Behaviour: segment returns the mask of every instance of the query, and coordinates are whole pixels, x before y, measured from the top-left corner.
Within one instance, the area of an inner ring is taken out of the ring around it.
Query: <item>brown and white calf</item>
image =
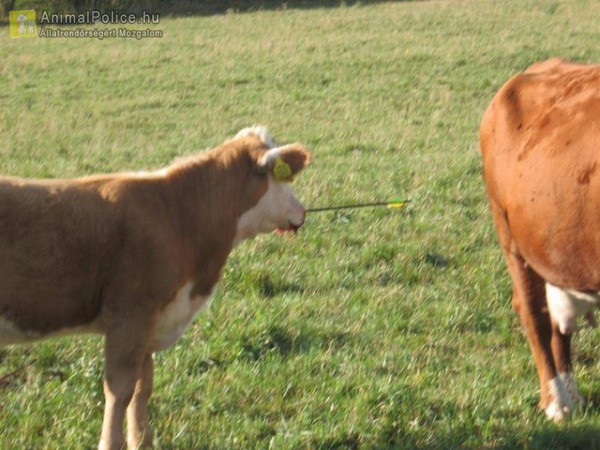
[[[541,405],[550,419],[561,422],[582,400],[572,373],[571,352],[571,338],[577,316],[583,315],[594,325],[594,311],[600,306],[600,169],[600,66],[568,63],[558,59],[532,65],[525,73],[513,77],[499,90],[484,115],[480,130],[480,140],[484,166],[484,174],[494,222],[513,283],[513,305],[519,315],[535,359],[541,386]]]
[[[126,413],[128,425],[127,442],[131,449],[152,444],[152,436],[147,415],[147,403],[152,387],[153,364],[152,353],[173,345],[211,295],[230,252],[241,241],[275,229],[295,230],[303,224],[305,211],[287,183],[273,174],[274,168],[283,167],[284,178],[289,180],[309,163],[311,154],[298,143],[275,148],[265,128],[256,127],[242,130],[237,136],[218,147],[157,172],[130,174],[101,175],[69,180],[30,180],[0,177],[0,344],[13,344],[66,333],[94,332],[105,335],[105,407],[100,449],[119,449],[124,446],[123,421]]]

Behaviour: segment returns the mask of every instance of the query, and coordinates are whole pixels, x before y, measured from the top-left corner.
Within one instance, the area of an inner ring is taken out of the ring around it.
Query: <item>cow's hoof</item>
[[[560,423],[567,419],[571,412],[571,409],[566,405],[562,405],[558,403],[560,402],[553,401],[545,410],[547,418],[552,421],[556,423]]]
[[[548,419],[558,423],[562,422],[570,415],[574,408],[574,404],[565,385],[560,377],[556,377],[549,381],[549,391],[552,397],[552,401],[545,408],[546,415]]]

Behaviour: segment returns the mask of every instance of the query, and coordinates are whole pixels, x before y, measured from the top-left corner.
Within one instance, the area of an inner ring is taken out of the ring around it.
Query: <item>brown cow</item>
[[[594,312],[600,304],[600,169],[600,101],[600,66],[568,63],[557,58],[530,67],[527,71],[512,78],[497,93],[484,115],[480,130],[480,139],[486,183],[494,222],[513,284],[512,305],[518,313],[534,356],[541,385],[541,405],[550,419],[560,421],[570,414],[574,407],[583,402],[572,374],[570,343],[577,316],[585,315],[590,323],[594,323]]]
[[[153,368],[152,353],[174,344],[210,296],[231,250],[241,241],[276,229],[296,231],[303,223],[306,212],[286,182],[310,162],[310,153],[297,143],[277,148],[264,128],[256,127],[243,130],[233,139],[216,148],[157,172],[92,176],[73,180],[29,180],[0,177],[0,344],[11,344],[67,333],[93,332],[105,335],[105,409],[100,449],[120,449],[124,444],[122,424],[126,413],[128,424],[127,442],[131,448],[152,445],[152,436],[147,417],[147,402],[151,393]]]

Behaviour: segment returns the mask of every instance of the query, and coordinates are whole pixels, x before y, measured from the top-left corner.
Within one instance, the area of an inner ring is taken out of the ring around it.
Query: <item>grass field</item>
[[[0,173],[31,177],[73,177],[98,172],[160,168],[179,155],[188,155],[218,144],[248,124],[265,123],[281,142],[300,141],[314,150],[314,164],[293,183],[306,206],[405,197],[413,201],[403,212],[381,209],[313,215],[295,239],[266,235],[239,247],[228,261],[217,296],[176,346],[156,356],[155,390],[150,406],[158,448],[193,449],[581,448],[600,448],[600,390],[599,331],[582,330],[576,338],[576,374],[589,405],[565,425],[551,425],[537,407],[538,387],[533,361],[510,302],[510,284],[492,227],[483,186],[477,136],[481,114],[502,82],[533,62],[556,55],[580,61],[600,61],[600,2],[527,0],[388,2],[327,8],[291,8],[161,20],[162,40],[9,39],[7,28],[0,28]],[[95,337],[78,337],[7,348],[0,351],[0,449],[88,449],[97,445],[102,417],[102,340]]]

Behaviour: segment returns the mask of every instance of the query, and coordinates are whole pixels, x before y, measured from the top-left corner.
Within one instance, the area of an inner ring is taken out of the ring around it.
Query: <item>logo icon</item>
[[[10,35],[12,38],[27,37],[33,37],[37,36],[36,19],[36,14],[35,10],[18,10],[9,12],[10,30]]]

